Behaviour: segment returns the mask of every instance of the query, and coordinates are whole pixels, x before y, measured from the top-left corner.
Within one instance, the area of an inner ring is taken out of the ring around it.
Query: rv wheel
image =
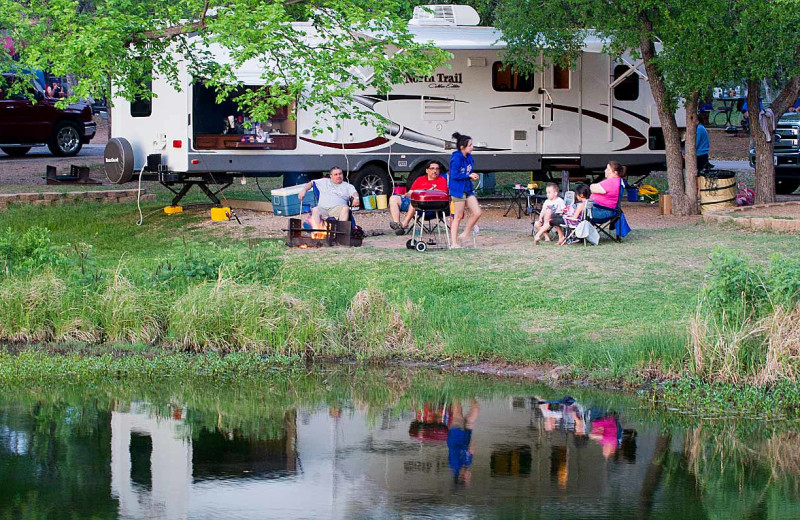
[[[134,166],[134,158],[132,148],[129,142],[123,138],[112,138],[108,142],[105,148],[104,155],[104,163],[107,179],[111,182],[117,184],[127,183],[132,179]]]
[[[357,172],[353,177],[352,183],[358,191],[361,196],[368,195],[373,195],[390,194],[391,182],[388,174],[385,169],[377,165],[369,165]]]

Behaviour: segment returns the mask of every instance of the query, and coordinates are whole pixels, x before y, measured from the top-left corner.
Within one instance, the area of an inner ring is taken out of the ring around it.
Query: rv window
[[[131,104],[130,111],[132,117],[149,117],[152,113],[152,97],[147,98],[140,96],[136,96]],[[146,87],[150,92],[152,96],[152,80],[146,82]]]
[[[639,74],[633,73],[630,75],[614,88],[614,96],[616,100],[623,101],[633,101],[638,99],[639,95]],[[630,68],[626,65],[617,65],[614,69],[614,78],[615,80],[624,74]]]
[[[557,65],[553,65],[553,89],[570,89],[570,69],[567,67],[562,67]]]
[[[506,66],[500,61],[493,63],[492,74],[492,86],[495,91],[508,92],[531,92],[534,87],[533,76],[527,77],[521,76],[510,66]]]

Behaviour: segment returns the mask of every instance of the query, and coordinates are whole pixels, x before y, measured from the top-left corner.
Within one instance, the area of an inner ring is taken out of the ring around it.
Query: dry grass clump
[[[238,351],[250,351],[288,355],[301,354],[309,347],[330,346],[331,333],[329,323],[323,314],[324,309],[284,294],[272,287],[254,283],[242,284],[221,278],[215,282],[204,283],[192,287],[171,306],[168,317],[169,326],[168,331],[169,337],[184,348],[195,350]]]
[[[800,377],[800,304],[789,310],[782,306],[775,307],[771,314],[758,320],[747,319],[740,322],[710,317],[699,310],[690,322],[690,358],[694,372],[709,380],[736,384],[745,383],[768,386],[782,380],[797,381]]]
[[[407,301],[403,308],[398,308],[390,303],[385,293],[373,288],[360,290],[352,299],[347,309],[345,322],[340,325],[341,343],[347,353],[360,359],[371,358],[384,358],[419,355],[420,351],[416,346],[411,323],[418,315],[418,311],[412,301]]]
[[[756,376],[756,383],[762,385],[768,385],[783,379],[797,381],[800,374],[800,303],[791,310],[787,310],[783,307],[778,307],[772,315],[762,320],[762,327],[767,345],[766,360],[763,367]]]

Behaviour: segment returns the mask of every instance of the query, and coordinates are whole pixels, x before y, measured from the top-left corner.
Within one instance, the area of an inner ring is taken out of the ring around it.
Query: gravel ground
[[[88,166],[92,169],[91,177],[98,180],[105,181],[105,176],[102,170],[102,157],[107,138],[108,120],[96,115],[95,120],[98,126],[96,136],[89,144],[84,146],[77,156],[71,157],[56,157],[51,154],[47,147],[35,147],[25,156],[21,158],[13,158],[0,152],[0,186],[26,186],[45,185],[44,176],[48,165],[56,166],[59,172],[69,171],[70,165]]]

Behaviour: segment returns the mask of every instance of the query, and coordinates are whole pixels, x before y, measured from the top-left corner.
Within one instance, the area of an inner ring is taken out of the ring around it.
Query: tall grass
[[[690,355],[691,367],[696,374],[708,380],[738,384],[743,383],[770,385],[784,378],[796,382],[800,373],[800,327],[797,322],[800,317],[800,259],[774,256],[766,267],[755,264],[730,251],[717,250],[712,256],[708,279],[702,291],[696,313],[690,324]]]

